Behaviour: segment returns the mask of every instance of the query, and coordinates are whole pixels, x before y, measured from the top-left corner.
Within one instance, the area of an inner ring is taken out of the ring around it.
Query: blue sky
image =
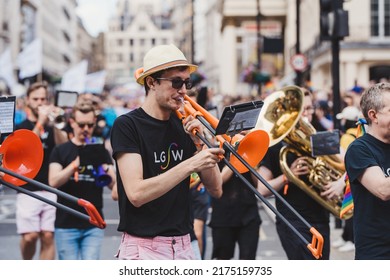
[[[78,6],[76,13],[82,18],[84,26],[92,36],[97,36],[99,32],[107,31],[108,20],[114,13],[117,0],[77,0]]]

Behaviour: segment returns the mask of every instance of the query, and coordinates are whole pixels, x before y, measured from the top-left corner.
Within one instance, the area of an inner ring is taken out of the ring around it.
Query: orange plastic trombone
[[[269,143],[269,136],[264,130],[254,130],[244,136],[238,134],[233,137],[231,137],[225,134],[221,135],[216,135],[216,138],[222,147],[224,141],[235,146],[235,150],[253,167],[257,165],[265,155],[268,149]],[[185,94],[184,98],[190,105],[184,103],[184,110],[187,116],[191,115],[196,118],[203,118],[207,121],[201,121],[214,135],[214,130],[218,125],[219,121],[206,110]],[[231,162],[240,173],[248,172],[248,168],[233,154],[230,159],[230,164]],[[183,119],[183,117],[179,111],[176,111],[177,116],[181,119]]]
[[[38,172],[42,164],[43,158],[43,153],[42,144],[38,136],[30,130],[21,129],[14,132],[8,136],[0,147],[0,169],[5,175],[0,181],[0,183],[10,188],[28,195],[65,211],[80,218],[88,221],[93,225],[102,229],[107,226],[100,214],[92,203],[83,199],[75,197],[71,195],[32,179]],[[54,201],[49,200],[35,193],[19,186],[29,183],[45,191],[51,192],[84,208],[88,215]]]
[[[275,190],[269,184],[253,167],[254,165],[249,163],[246,159],[252,162],[257,162],[256,165],[263,157],[268,149],[269,137],[267,133],[263,131],[266,135],[262,133],[258,134],[253,134],[253,132],[262,130],[254,130],[245,136],[255,135],[255,137],[250,136],[249,141],[245,142],[243,141],[245,138],[240,142],[237,151],[230,143],[231,139],[228,135],[216,136],[218,141],[222,144],[222,147],[229,151],[235,160],[228,161],[225,156],[222,158],[225,164],[234,172],[236,176],[240,178],[246,186],[250,188],[259,199],[279,218],[306,244],[308,249],[317,260],[322,256],[323,244],[323,236],[313,227]],[[310,243],[266,198],[258,192],[258,191],[245,177],[239,174],[246,170],[248,170],[268,188],[274,195],[277,198],[289,208],[289,210],[305,224],[312,235],[312,239]],[[215,136],[215,129],[219,122],[206,110],[185,94],[184,99],[189,102],[183,104],[186,116],[184,116],[178,111],[176,111],[178,117],[183,120],[187,116],[191,115],[196,118]],[[250,146],[256,146],[255,143],[259,146],[263,146],[267,143],[266,148],[263,147],[257,150],[261,153],[261,158],[258,160],[258,154],[251,154],[256,150],[245,147],[245,143],[249,143]],[[212,144],[202,135],[196,131],[194,132],[208,147],[212,147]],[[237,167],[237,161],[244,167],[239,171]],[[252,159],[254,156],[255,160]]]

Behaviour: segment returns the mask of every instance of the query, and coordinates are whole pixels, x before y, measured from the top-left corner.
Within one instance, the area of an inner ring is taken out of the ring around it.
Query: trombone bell
[[[269,143],[269,137],[268,133],[263,130],[254,130],[249,133],[241,140],[235,145],[237,152],[250,166],[254,167],[259,164],[265,155],[268,149]],[[230,163],[241,173],[247,172],[248,168],[236,157],[233,154],[230,159]],[[234,142],[234,136],[233,139]]]
[[[0,148],[0,154],[2,157],[2,167],[21,175],[33,179],[38,173],[43,161],[43,150],[41,141],[37,135],[31,131],[26,129],[21,129],[15,131],[6,138]],[[26,182],[5,173],[3,180],[17,186],[21,186],[27,183]]]

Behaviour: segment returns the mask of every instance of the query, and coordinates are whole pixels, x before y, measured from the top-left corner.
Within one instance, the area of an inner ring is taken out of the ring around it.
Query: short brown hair
[[[73,107],[72,112],[70,117],[73,119],[75,119],[75,113],[78,111],[83,112],[81,113],[86,114],[92,112],[93,112],[94,117],[96,117],[96,114],[95,109],[91,102],[80,102],[82,103],[78,103]]]
[[[44,88],[46,92],[46,96],[48,94],[47,87],[48,89],[48,85],[46,81],[41,81],[43,82],[36,82],[30,85],[27,90],[27,94],[26,92],[27,97],[29,97],[31,93],[32,92],[38,89],[43,88]]]

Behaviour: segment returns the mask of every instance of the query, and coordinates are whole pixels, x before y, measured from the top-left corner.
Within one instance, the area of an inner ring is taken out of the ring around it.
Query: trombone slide
[[[221,158],[227,166],[242,180],[244,184],[252,190],[257,197],[296,234],[307,246],[308,249],[317,260],[322,256],[323,244],[324,241],[322,235],[313,227],[276,191],[269,184],[252,166],[255,166],[264,156],[268,148],[269,140],[268,135],[265,131],[259,130],[255,130],[245,136],[243,140],[251,135],[256,135],[257,147],[258,146],[264,146],[264,147],[261,151],[261,158],[254,160],[252,160],[253,156],[253,150],[247,149],[241,141],[237,150],[229,143],[230,137],[226,135],[222,137],[218,135],[216,136],[223,148],[224,148],[230,152],[235,160],[231,161],[227,160],[225,156]],[[296,228],[294,228],[291,224],[265,197],[261,195],[258,191],[241,173],[245,172],[248,170],[258,179],[279,199],[288,207],[290,211],[300,219],[308,228],[313,237],[310,243]],[[194,116],[214,135],[217,123],[214,117],[198,104],[186,95],[183,97],[189,104],[184,103],[185,112]],[[197,135],[209,148],[213,145],[195,130],[194,134]],[[251,165],[245,160],[243,155],[251,161],[257,163]],[[184,119],[182,115],[179,111],[176,111],[177,115],[180,119]],[[264,143],[264,138],[267,138],[267,144],[265,148]],[[251,144],[256,143],[254,140],[246,142]],[[244,168],[237,169],[240,163]],[[247,139],[256,139],[254,137]],[[257,135],[253,133],[257,131]],[[259,156],[256,153],[254,156]]]
[[[80,218],[88,221],[93,225],[103,229],[107,225],[94,205],[88,201],[78,198],[30,178],[35,177],[41,167],[43,159],[43,153],[42,144],[38,136],[30,130],[25,129],[21,129],[15,131],[6,138],[0,147],[0,171],[6,174],[0,179],[0,183],[8,187],[26,194],[70,213]],[[72,202],[84,208],[88,215],[80,212],[74,209],[53,201],[43,198],[35,193],[18,186],[25,184],[26,182],[46,191],[51,192]]]
[[[0,171],[5,173],[9,175],[29,183],[41,189],[46,191],[51,192],[72,202],[84,208],[88,215],[75,210],[74,209],[56,202],[49,200],[38,195],[33,192],[17,186],[3,180],[0,180],[0,183],[8,187],[26,194],[38,199],[55,207],[63,210],[82,219],[89,221],[93,225],[99,228],[103,229],[107,226],[105,222],[93,204],[83,199],[75,197],[59,190],[29,178],[20,175],[4,168],[0,166]]]

